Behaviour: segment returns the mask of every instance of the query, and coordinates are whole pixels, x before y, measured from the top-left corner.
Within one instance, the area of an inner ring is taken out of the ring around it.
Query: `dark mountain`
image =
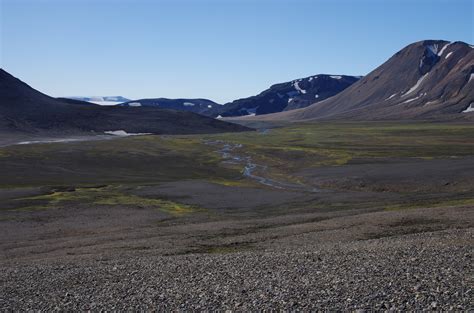
[[[338,93],[348,87],[359,79],[359,77],[340,75],[327,75],[321,74],[274,85],[268,89],[255,96],[239,99],[232,102],[221,105],[210,100],[206,99],[172,99],[162,98],[133,100],[118,105],[123,106],[138,107],[142,106],[149,107],[156,107],[184,111],[188,111],[212,117],[223,117],[249,115],[258,115],[291,110],[308,106],[317,101],[321,101]]]
[[[441,120],[452,119],[474,119],[474,85],[474,47],[462,42],[451,42],[436,40],[427,40],[411,44],[398,52],[387,61],[359,81],[335,96],[303,109],[273,114],[264,118],[270,120],[344,119],[375,120],[437,119]]]
[[[5,131],[77,133],[78,132],[99,132],[121,130],[132,133],[178,134],[209,133],[236,131],[243,131],[248,129],[235,124],[228,123],[189,112],[183,112],[153,108],[134,108],[114,106],[101,106],[76,100],[62,101],[48,96],[39,92],[11,75],[0,68],[0,130]]]
[[[219,108],[217,114],[226,117],[231,116],[254,115],[259,115],[285,111],[306,107],[316,102],[322,101],[344,90],[360,79],[360,77],[341,75],[331,75],[321,74],[274,85],[255,96],[236,100]]]
[[[120,104],[120,106],[141,107],[156,107],[164,109],[171,109],[175,110],[192,112],[208,116],[216,116],[217,108],[221,106],[221,105],[207,99],[179,99],[157,98],[151,99],[142,99],[130,101]]]
[[[95,104],[86,101],[78,100],[69,98],[65,98],[59,97],[55,99],[61,102],[71,104],[88,105],[93,105]]]

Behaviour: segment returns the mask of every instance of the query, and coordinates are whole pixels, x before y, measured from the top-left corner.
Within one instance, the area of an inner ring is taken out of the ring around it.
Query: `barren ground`
[[[126,138],[117,140],[9,146],[0,149],[1,172],[0,205],[0,308],[5,310],[104,309],[233,309],[240,310],[264,308],[287,309],[472,309],[472,257],[474,206],[474,130],[473,125],[388,124],[323,124],[272,129],[266,133]],[[243,145],[223,156],[218,146],[205,144],[206,139]],[[249,162],[260,164],[251,174],[281,183],[273,187],[245,174],[244,168]]]

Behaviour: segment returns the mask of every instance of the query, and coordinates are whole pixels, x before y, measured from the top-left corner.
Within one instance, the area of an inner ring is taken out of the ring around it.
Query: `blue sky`
[[[253,95],[276,83],[320,73],[365,75],[409,43],[425,39],[459,40],[474,44],[473,0],[313,0],[176,0],[172,1],[130,0],[1,0],[1,67],[37,89],[52,96],[97,95],[120,95],[132,98],[159,97],[203,97],[222,102]]]

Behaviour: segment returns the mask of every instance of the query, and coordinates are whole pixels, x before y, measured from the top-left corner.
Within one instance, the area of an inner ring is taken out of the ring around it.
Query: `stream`
[[[220,147],[216,152],[220,154],[223,160],[222,163],[242,165],[243,166],[242,173],[243,176],[258,182],[258,183],[278,189],[312,192],[317,192],[318,190],[314,187],[309,188],[305,185],[279,181],[263,176],[268,169],[267,165],[263,165],[255,163],[250,156],[241,155],[237,154],[237,150],[244,146],[240,144],[231,143],[220,140],[203,140],[204,144]],[[258,171],[260,175],[255,174]]]

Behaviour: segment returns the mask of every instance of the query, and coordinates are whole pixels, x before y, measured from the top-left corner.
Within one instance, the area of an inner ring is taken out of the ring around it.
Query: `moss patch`
[[[29,202],[31,205],[21,207],[15,210],[26,211],[41,210],[62,207],[60,206],[82,205],[86,205],[127,206],[143,208],[157,209],[175,216],[179,216],[203,210],[197,207],[166,200],[154,198],[142,197],[130,194],[118,187],[110,186],[112,187],[94,188],[78,188],[72,191],[58,191],[43,195],[19,199],[17,199],[23,202]]]

